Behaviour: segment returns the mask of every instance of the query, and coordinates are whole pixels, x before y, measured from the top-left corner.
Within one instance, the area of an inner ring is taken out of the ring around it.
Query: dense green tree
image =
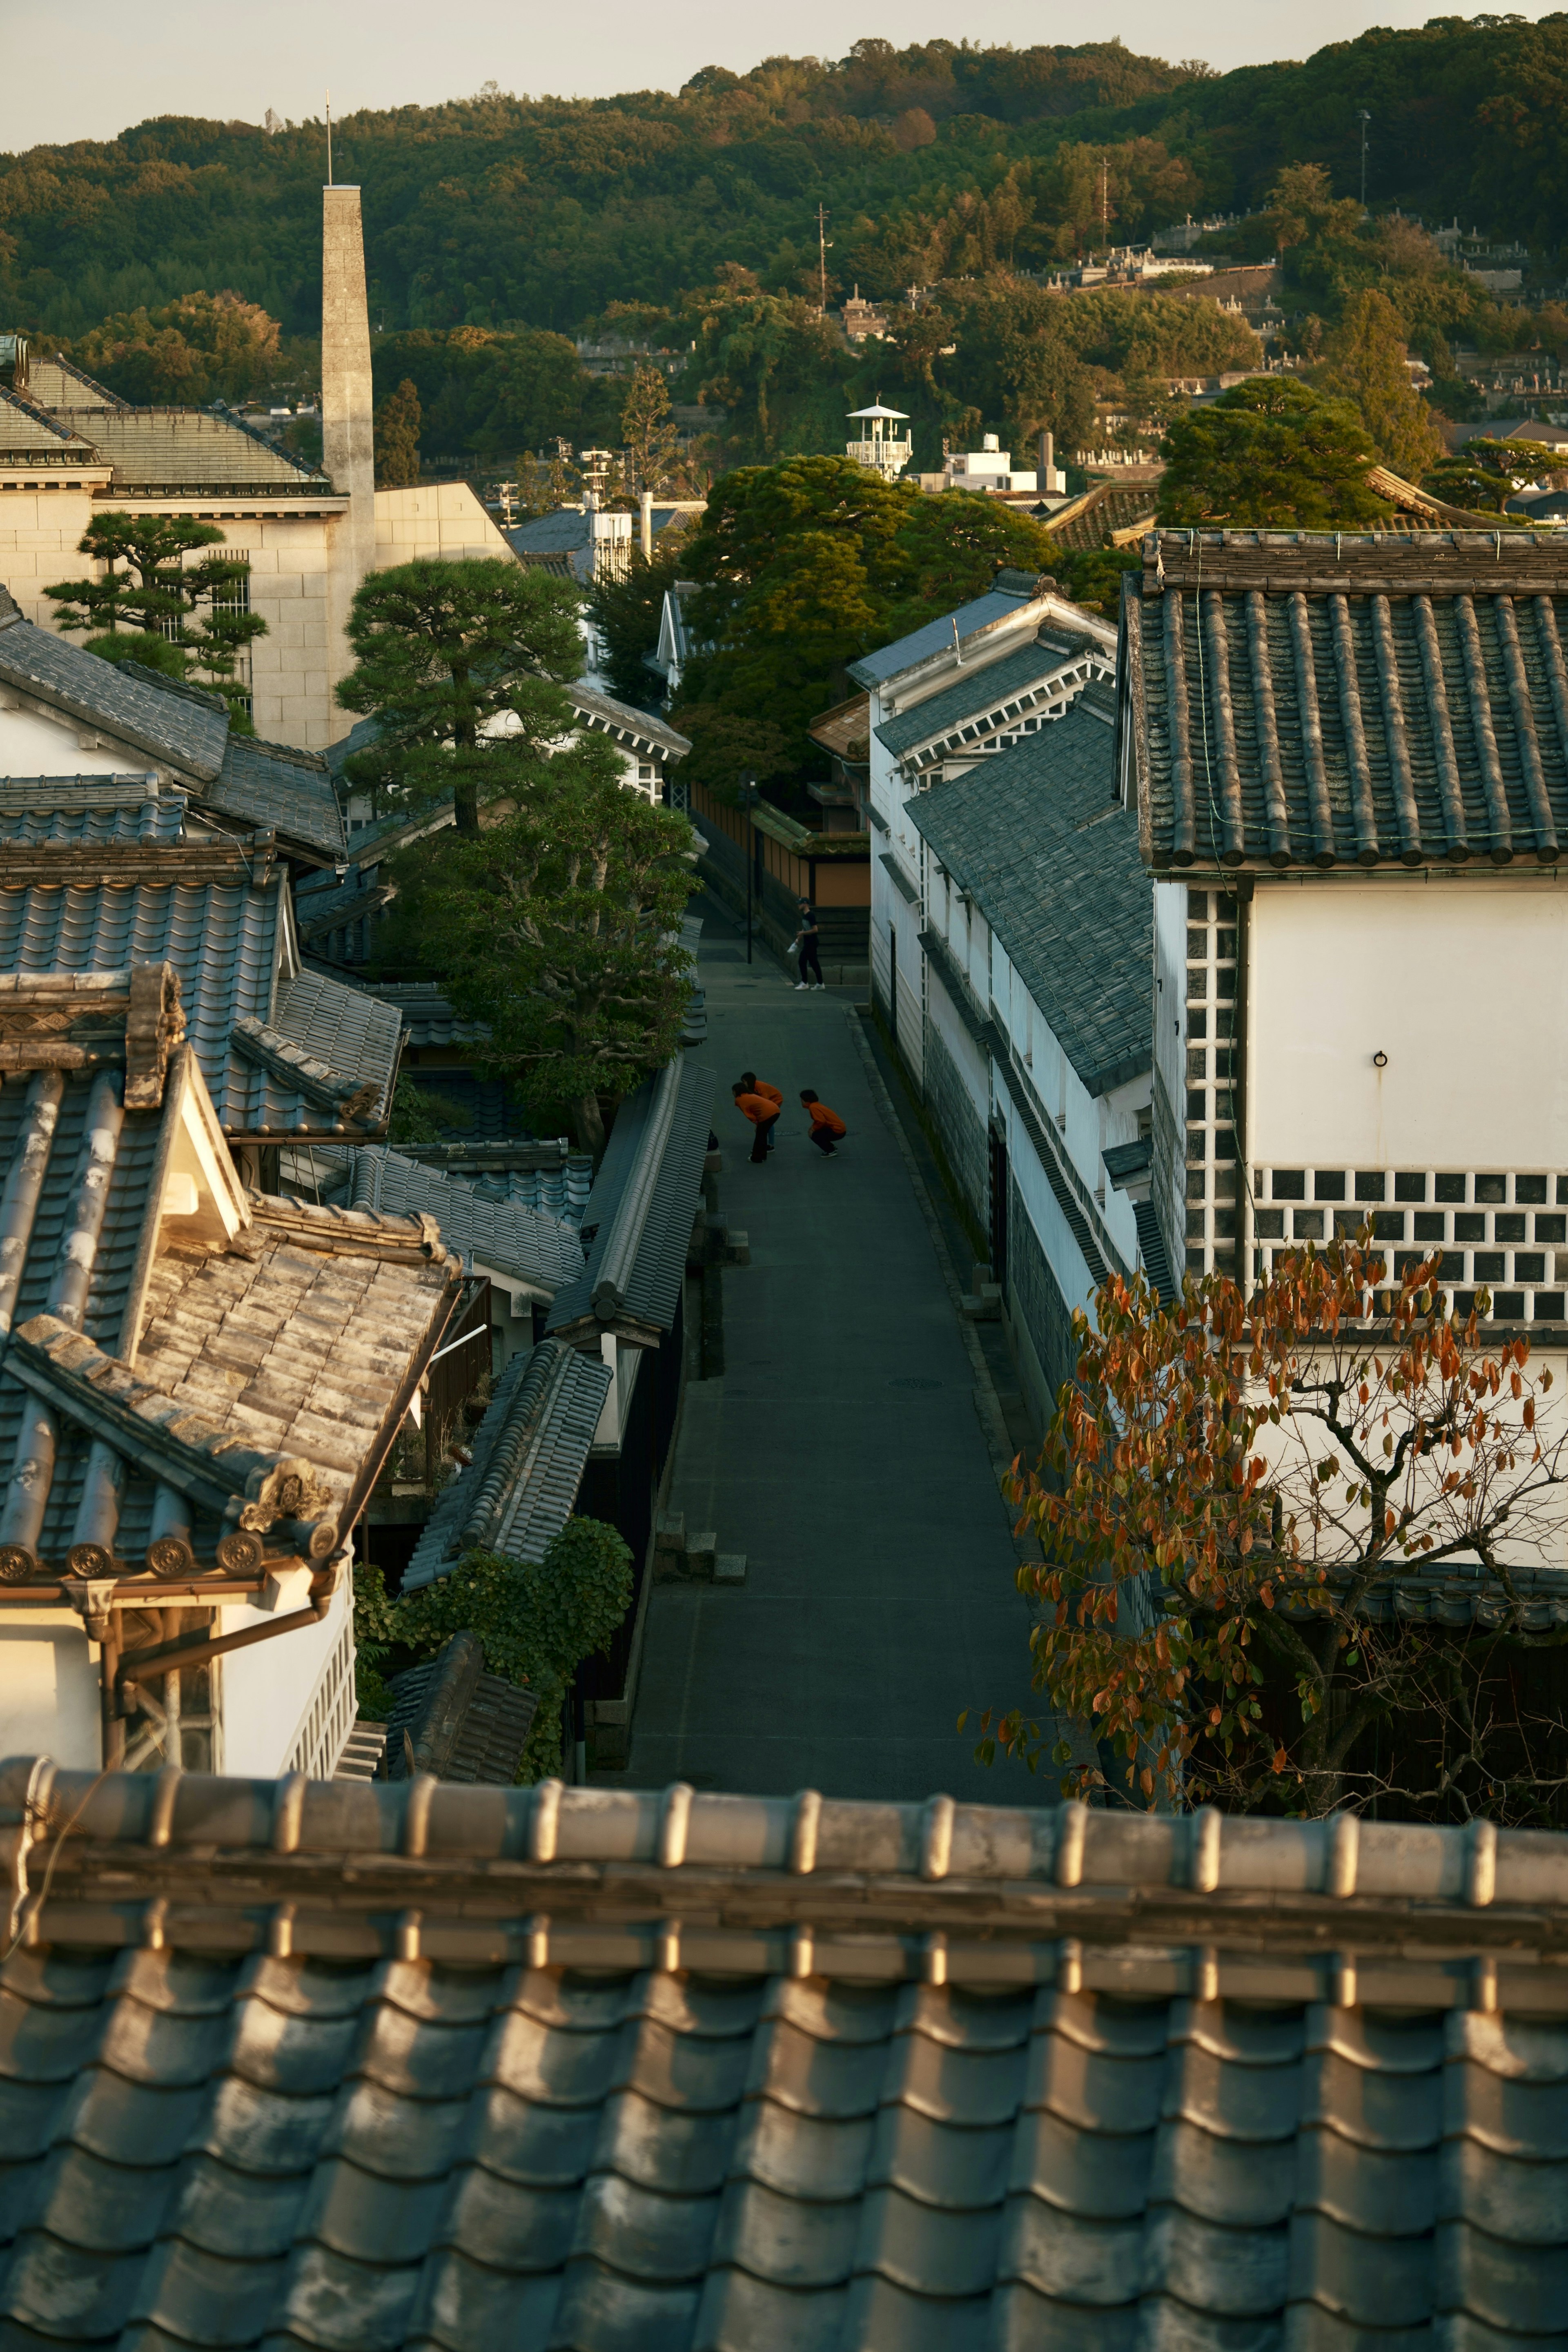
[[[107,318],[68,347],[71,361],[125,399],[141,404],[204,405],[218,396],[233,401],[262,392],[274,381],[280,364],[279,324],[263,309],[229,289],[213,297],[201,290],[150,311],[145,307]]]
[[[580,1148],[600,1153],[605,1134],[600,1097],[620,1097],[677,1053],[689,988],[689,960],[674,940],[689,892],[698,887],[686,863],[693,843],[688,820],[625,790],[620,758],[607,737],[584,734],[547,758],[512,740],[498,755],[512,812],[472,835],[440,833],[400,858],[396,925],[407,936],[438,942],[446,985],[458,1009],[487,1025],[484,1066],[510,1081],[521,1099],[539,1115],[567,1113]]]
[[[89,649],[116,660],[134,659],[177,677],[194,668],[226,701],[235,732],[253,732],[238,670],[246,648],[266,632],[266,623],[247,610],[248,562],[233,556],[206,556],[194,564],[185,560],[199,550],[225,544],[222,530],[192,518],[111,512],[93,517],[77,549],[105,567],[100,577],[56,583],[44,591],[55,604],[57,625],[62,631],[88,635]]]
[[[682,551],[682,569],[700,588],[689,609],[693,630],[705,647],[688,671],[674,721],[692,736],[704,780],[713,756],[703,740],[718,713],[729,714],[721,769],[765,771],[778,758],[758,740],[755,757],[741,757],[761,721],[783,735],[793,768],[819,762],[805,734],[809,719],[849,692],[847,666],[858,656],[984,591],[1000,563],[1048,572],[1056,555],[1049,536],[1035,520],[978,496],[954,492],[928,498],[908,482],[890,482],[845,458],[812,457],[735,471],[715,485],[700,524]]]
[[[1374,116],[1368,192],[1377,214],[1391,206],[1521,236],[1549,257],[1563,244],[1568,214],[1568,23],[1553,16],[1447,18],[1332,43],[1303,61],[1249,67],[1226,76],[1138,56],[1115,40],[990,49],[966,41],[857,44],[839,58],[769,58],[748,73],[699,72],[683,89],[578,101],[489,92],[447,103],[351,115],[334,126],[334,152],[367,189],[367,253],[374,317],[392,329],[529,326],[572,333],[617,299],[675,305],[685,289],[712,285],[726,261],[750,268],[769,292],[795,295],[815,255],[814,207],[827,205],[840,279],[887,295],[1008,258],[1035,268],[1066,241],[1138,238],[1168,216],[1264,205],[1285,168],[1317,164],[1339,203],[1357,194],[1360,108]],[[157,310],[215,278],[268,310],[292,334],[314,332],[319,316],[321,129],[161,117],[104,142],[81,142],[0,158],[0,280],[8,313],[56,336],[79,334],[106,316]],[[1489,332],[1521,331],[1477,289]],[[502,445],[507,457],[544,438],[532,425]]]
[[[1160,487],[1159,519],[1163,524],[1213,528],[1253,527],[1290,530],[1364,529],[1385,518],[1390,509],[1367,488],[1367,473],[1376,456],[1362,417],[1349,401],[1324,397],[1290,376],[1251,378],[1176,420],[1165,441],[1166,469]]]
[[[376,487],[391,488],[415,486],[420,478],[420,436],[422,415],[417,391],[411,380],[405,378],[374,409],[374,457]]]
[[[1325,344],[1323,363],[1314,372],[1313,383],[1320,392],[1352,402],[1382,460],[1403,478],[1415,483],[1442,457],[1444,445],[1427,409],[1413,387],[1407,369],[1408,352],[1399,315],[1385,296],[1370,287],[1351,298],[1340,325]]]
[[[453,562],[427,559],[373,573],[356,593],[349,632],[357,667],[336,690],[342,708],[374,719],[378,740],[373,755],[379,782],[391,782],[413,805],[452,792],[459,834],[478,834],[480,809],[510,794],[512,764],[521,749],[537,752],[571,732],[576,721],[561,685],[580,674],[582,658],[576,585],[500,558]]]

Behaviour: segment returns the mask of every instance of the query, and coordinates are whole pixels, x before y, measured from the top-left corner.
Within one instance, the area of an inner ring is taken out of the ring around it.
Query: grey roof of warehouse
[[[0,684],[23,702],[87,725],[116,745],[154,761],[202,806],[258,829],[274,831],[286,850],[317,864],[334,863],[344,855],[345,835],[331,778],[321,755],[232,734],[226,704],[216,694],[132,663],[110,663],[24,619],[9,593],[0,587]]]
[[[672,758],[683,758],[692,748],[689,740],[655,714],[628,704],[574,681],[563,688],[584,727],[609,733],[615,740],[636,746],[644,745]]]
[[[1131,816],[1114,800],[1113,734],[1103,714],[1080,699],[1067,715],[994,758],[978,774],[932,787],[906,803],[906,814],[959,887],[971,892],[1089,1092],[1099,1095],[1150,1068],[1152,1046],[1151,995],[1152,895]]]
[[[1145,540],[1143,572],[1124,581],[1119,719],[1144,856],[1154,870],[1314,870],[1556,861],[1568,836],[1568,677],[1562,635],[1568,618],[1568,544],[1560,533],[1448,531],[1394,536],[1161,531]]]
[[[581,1228],[589,1253],[582,1272],[554,1297],[547,1327],[550,1333],[596,1346],[600,1333],[613,1331],[632,1344],[655,1345],[674,1328],[708,1144],[714,1083],[713,1072],[677,1058],[620,1104]]]
[[[849,664],[846,675],[856,684],[868,689],[877,688],[954,644],[954,631],[961,645],[975,635],[1016,616],[1020,605],[1031,600],[1032,593],[992,590],[940,619],[925,624],[907,635]]]
[[[0,776],[0,839],[26,848],[49,844],[81,843],[95,845],[112,843],[171,846],[192,835],[187,821],[188,801],[184,793],[159,789],[157,775],[135,772],[121,775],[89,774],[39,777]]]
[[[1560,2331],[1567,2242],[1568,1837],[1532,1832],[1188,1816],[695,1792],[296,1782],[66,1772],[22,1757],[0,1770],[0,1817],[21,1928],[0,1967],[8,2008],[9,2158],[27,2187],[0,2265],[0,2302],[19,2343],[153,2339],[215,2352],[237,2341],[383,2348],[558,2344],[580,2352],[822,2352],[854,2343],[915,2352],[1300,2345],[1548,2346]]]
[[[148,870],[121,870],[121,861],[147,858],[148,847],[139,842],[51,841],[26,852],[7,850],[8,887],[0,891],[0,991],[25,988],[47,975],[83,975],[123,970],[135,961],[168,961],[181,983],[188,1033],[222,1128],[232,1139],[345,1135],[369,1140],[385,1129],[401,1045],[400,1016],[363,992],[296,968],[286,875],[265,845],[226,839],[153,845]]]
[[[441,1490],[404,1575],[404,1591],[419,1589],[447,1574],[470,1549],[494,1553],[518,1565],[539,1563],[571,1516],[612,1377],[603,1359],[549,1338],[508,1362],[474,1439],[472,1464]]]
[[[952,684],[877,727],[877,739],[896,756],[906,755],[931,744],[957,753],[966,739],[999,731],[1009,717],[1016,719],[1052,698],[1055,689],[1086,664],[1098,663],[1108,674],[1112,667],[1111,649],[1098,637],[1047,623],[1042,625],[1031,644],[962,677]]]

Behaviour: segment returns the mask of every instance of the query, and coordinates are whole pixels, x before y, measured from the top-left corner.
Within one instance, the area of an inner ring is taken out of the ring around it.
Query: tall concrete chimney
[[[329,687],[334,687],[354,666],[346,634],[353,597],[375,561],[374,403],[359,186],[328,185],[323,191],[323,271],[321,352],[323,462],[336,490],[349,499],[349,510],[330,523],[327,621]]]

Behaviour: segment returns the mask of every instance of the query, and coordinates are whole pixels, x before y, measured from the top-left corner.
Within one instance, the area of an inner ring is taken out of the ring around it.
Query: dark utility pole
[[[742,804],[746,815],[746,837],[745,841],[747,904],[746,916],[746,960],[749,966],[752,963],[753,903],[753,873],[756,857],[756,840],[754,825],[752,821],[752,812],[757,797],[757,786],[754,775],[748,773],[740,778]]]
[[[819,310],[825,316],[826,310],[826,253],[831,242],[826,239],[825,230],[826,215],[824,206],[819,203],[817,216],[819,235]]]
[[[1372,118],[1368,110],[1363,110],[1358,111],[1358,118],[1361,127],[1361,207],[1364,214],[1366,205],[1367,126]]]

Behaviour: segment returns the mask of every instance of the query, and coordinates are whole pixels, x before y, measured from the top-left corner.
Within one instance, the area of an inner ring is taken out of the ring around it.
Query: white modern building
[[[907,431],[900,434],[896,427],[909,425],[908,414],[886,407],[879,401],[872,405],[848,414],[848,420],[862,426],[861,434],[846,444],[846,456],[852,461],[879,474],[890,480],[900,477],[912,461],[912,441]]]

